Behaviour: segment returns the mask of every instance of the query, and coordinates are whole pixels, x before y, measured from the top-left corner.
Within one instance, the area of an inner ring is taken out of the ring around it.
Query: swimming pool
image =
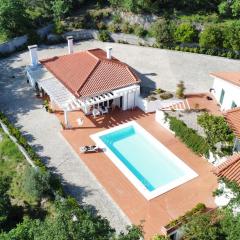
[[[142,127],[134,121],[132,121],[113,128],[91,135],[91,137],[96,143],[100,147],[104,148],[106,154],[110,159],[143,195],[149,200],[160,195],[198,176],[197,174],[156,139]]]

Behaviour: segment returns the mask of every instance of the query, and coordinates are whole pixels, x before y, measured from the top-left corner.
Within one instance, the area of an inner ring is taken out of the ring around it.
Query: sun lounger
[[[91,146],[84,146],[80,147],[80,152],[83,153],[98,152],[99,150],[99,148],[97,146],[93,145]]]

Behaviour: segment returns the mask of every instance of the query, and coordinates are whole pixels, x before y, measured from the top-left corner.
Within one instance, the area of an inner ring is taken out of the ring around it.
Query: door
[[[237,105],[233,100],[232,103],[231,107],[232,109],[237,107]]]
[[[220,97],[220,104],[222,105],[224,99],[225,91],[226,90],[222,89]]]

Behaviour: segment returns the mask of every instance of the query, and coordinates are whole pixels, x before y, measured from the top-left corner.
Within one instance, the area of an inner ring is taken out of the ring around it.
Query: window
[[[233,100],[232,103],[231,107],[232,109],[237,107],[237,105]]]
[[[226,90],[222,89],[220,97],[220,104],[222,105],[225,93],[225,91]]]

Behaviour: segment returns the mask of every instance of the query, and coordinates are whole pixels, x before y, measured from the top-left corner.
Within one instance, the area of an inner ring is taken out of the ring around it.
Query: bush
[[[62,34],[63,33],[65,29],[62,21],[55,21],[54,24],[54,32],[57,34]]]
[[[120,26],[121,32],[128,34],[130,34],[134,32],[134,30],[132,26],[131,26],[129,22],[125,22]]]
[[[205,139],[199,135],[197,133],[194,129],[190,128],[182,121],[177,119],[177,118],[169,116],[170,124],[170,129],[175,132],[175,135],[180,138],[182,142],[183,142],[194,152],[198,155],[203,156],[201,155],[208,156],[209,152],[209,148],[207,143]]]
[[[110,39],[110,35],[108,31],[104,30],[103,30],[99,32],[98,36],[98,40],[105,42],[110,41],[111,37]]]
[[[98,22],[97,25],[96,23],[97,29],[102,30],[106,30],[107,28],[106,24],[102,21]]]
[[[240,21],[235,21],[225,28],[224,35],[224,39],[223,44],[224,48],[229,49],[235,50],[236,51],[240,51]]]
[[[40,169],[36,169],[31,167],[28,167],[25,171],[22,185],[23,189],[23,190],[27,195],[32,197],[37,201],[41,200],[41,199],[44,195],[48,195],[50,190],[50,183],[49,185],[50,180],[50,176],[49,172],[41,171]]]
[[[4,226],[8,218],[10,212],[11,206],[10,198],[7,192],[9,192],[8,191],[10,187],[10,182],[11,180],[7,177],[0,176],[0,231]]]
[[[4,124],[8,127],[10,134],[14,136],[17,140],[20,145],[26,150],[29,155],[29,156],[35,163],[35,164],[43,170],[46,170],[46,168],[44,164],[41,161],[39,157],[36,153],[28,143],[26,139],[22,135],[19,129],[15,128],[8,120],[4,115],[4,114],[0,112],[0,118]]]
[[[160,47],[163,46],[163,47],[171,45],[174,43],[174,29],[173,24],[169,21],[165,19],[160,19],[151,26],[150,31],[150,35],[156,38],[156,40]]]
[[[199,115],[197,120],[199,125],[203,128],[206,135],[208,144],[213,152],[215,152],[216,146],[216,144],[220,143],[222,148],[223,147],[224,149],[224,153],[221,148],[220,151],[219,149],[216,153],[222,155],[231,155],[232,153],[234,136],[227,123],[224,118],[225,117],[219,116],[215,116],[207,113],[203,113],[205,114]],[[227,150],[227,146],[229,150],[228,152]]]
[[[173,94],[169,92],[164,92],[160,94],[159,93],[160,98],[164,100],[169,99],[173,97]]]
[[[206,27],[202,33],[200,35],[200,39],[199,41],[200,47],[205,48],[223,48],[223,30],[220,26],[216,25],[211,25],[207,27]]]
[[[120,15],[121,14],[114,14],[113,17],[113,23],[118,24],[122,23],[122,19]]]
[[[191,43],[196,41],[198,37],[198,32],[194,26],[188,23],[181,23],[176,29],[174,33],[175,40],[178,42],[183,43]]]
[[[115,33],[120,32],[120,28],[118,24],[111,23],[108,27],[108,31],[111,32]]]
[[[176,95],[178,98],[184,98],[184,94],[185,88],[184,83],[185,82],[181,81],[177,84]]]
[[[137,35],[139,37],[145,37],[147,33],[147,31],[140,25],[135,25],[134,27],[134,31],[135,35]]]

